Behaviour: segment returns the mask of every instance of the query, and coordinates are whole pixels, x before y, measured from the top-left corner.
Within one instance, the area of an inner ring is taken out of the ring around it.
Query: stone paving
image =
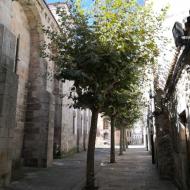
[[[151,159],[150,154],[143,149],[128,149],[126,153],[122,156],[117,156],[117,163],[113,164],[108,164],[109,156],[109,149],[96,149],[96,171],[97,185],[100,187],[99,190],[177,190],[171,182],[167,181],[160,180],[156,171],[155,167],[151,163]],[[80,153],[74,155],[70,157],[59,160],[55,160],[53,166],[47,169],[39,169],[25,168],[24,178],[14,182],[5,190],[81,190],[85,182],[85,167],[86,153]]]
[[[151,157],[149,153],[143,149],[128,149],[126,153],[124,155],[120,156],[117,157],[117,163],[113,164],[106,164],[106,165],[102,167],[101,172],[98,172],[97,177],[98,186],[100,186],[100,190],[177,190],[177,189],[170,181],[162,180],[159,177],[154,165],[151,164]]]

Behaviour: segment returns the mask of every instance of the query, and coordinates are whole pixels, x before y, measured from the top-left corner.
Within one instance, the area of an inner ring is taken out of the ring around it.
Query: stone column
[[[60,82],[57,80],[55,80],[54,94],[55,96],[55,111],[54,115],[55,119],[54,134],[54,144],[53,149],[54,147],[53,154],[55,158],[62,156],[61,155],[61,141],[62,133],[61,135],[62,129],[62,97],[61,99],[62,94],[62,90],[61,85],[62,87],[62,82]]]

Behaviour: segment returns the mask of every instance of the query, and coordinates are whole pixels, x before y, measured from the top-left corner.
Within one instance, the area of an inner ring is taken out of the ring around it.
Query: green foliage
[[[44,46],[51,51],[44,51],[44,56],[55,62],[57,67],[56,78],[63,80],[69,80],[74,81],[74,85],[77,90],[77,96],[74,97],[70,96],[74,101],[74,107],[96,109],[104,110],[109,96],[112,100],[108,100],[114,104],[118,101],[111,101],[115,98],[119,100],[123,90],[131,94],[134,86],[138,84],[142,73],[147,64],[155,62],[155,58],[158,54],[158,51],[155,38],[161,24],[162,16],[155,16],[152,12],[150,6],[146,7],[141,7],[134,0],[130,1],[120,0],[97,0],[94,4],[91,13],[87,13],[81,7],[81,1],[78,0],[69,2],[70,12],[64,9],[58,9],[57,12],[59,16],[60,32],[53,31],[49,28],[44,30],[51,42]],[[89,19],[92,19],[92,23],[89,24]],[[111,107],[115,106],[110,104]]]
[[[69,3],[69,12],[65,9],[58,9],[57,12],[59,16],[60,31],[53,31],[49,28],[43,29],[49,39],[49,43],[44,44],[43,51],[43,56],[54,62],[56,66],[56,72],[55,76],[62,81],[69,80],[74,82],[73,86],[75,87],[77,95],[69,95],[73,100],[73,106],[77,108],[88,108],[92,110],[92,117],[87,157],[87,189],[93,189],[94,185],[94,149],[97,118],[98,112],[104,112],[113,118],[117,115],[117,126],[131,126],[139,116],[139,88],[139,84],[145,69],[148,64],[154,64],[158,54],[157,41],[162,19],[162,14],[157,16],[152,13],[151,6],[146,7],[142,7],[137,4],[135,0],[96,0],[92,6],[91,11],[85,11],[81,6],[82,0],[74,0]]]
[[[139,6],[134,0],[129,2],[122,0],[108,0],[102,1],[96,1],[96,5],[93,11],[95,13],[94,22],[97,26],[98,30],[97,31],[100,37],[101,44],[105,44],[109,47],[109,51],[117,52],[116,57],[114,57],[116,63],[118,67],[119,77],[119,81],[113,90],[107,94],[102,111],[103,111],[105,115],[112,116],[116,116],[118,126],[125,126],[127,122],[128,128],[136,121],[140,114],[139,107],[140,103],[137,96],[134,92],[137,92],[139,87],[138,84],[139,84],[145,69],[148,64],[154,64],[158,55],[158,50],[156,42],[158,42],[159,36],[159,32],[161,28],[161,23],[165,14],[165,9],[160,15],[156,15],[152,12],[151,5],[144,7]]]
[[[123,96],[124,98],[124,95],[127,100],[125,104],[126,105],[118,108],[120,108],[118,113],[116,117],[116,127],[119,128],[129,128],[133,127],[133,124],[140,118],[141,114],[140,110],[141,108],[141,104],[140,99],[141,95],[138,88],[132,92],[125,93]]]

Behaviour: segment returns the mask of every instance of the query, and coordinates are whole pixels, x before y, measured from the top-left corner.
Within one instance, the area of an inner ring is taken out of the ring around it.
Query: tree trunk
[[[123,151],[126,151],[126,130],[127,129],[123,128]]]
[[[122,145],[123,147],[122,142],[122,135],[123,137],[122,132],[122,128],[120,128],[120,150],[119,155],[123,155],[123,148]]]
[[[81,152],[80,151],[80,141],[79,143],[80,139],[79,128],[77,124],[77,153]]]
[[[153,133],[152,131],[150,136],[151,140],[151,146],[152,160],[152,164],[155,164],[155,153],[154,144]]]
[[[125,139],[126,145],[126,149],[128,149],[128,140],[126,132],[126,129],[125,131]]]
[[[115,118],[113,115],[111,118],[111,143],[110,158],[110,163],[115,163]]]
[[[86,136],[87,138],[86,130],[84,130],[83,137],[83,150],[86,151]]]
[[[86,185],[85,189],[88,190],[92,190],[96,189],[95,184],[94,164],[95,144],[96,138],[97,127],[98,113],[99,113],[98,109],[95,109],[93,110],[92,111],[91,126],[89,136],[88,146],[87,155],[87,161],[86,178]]]

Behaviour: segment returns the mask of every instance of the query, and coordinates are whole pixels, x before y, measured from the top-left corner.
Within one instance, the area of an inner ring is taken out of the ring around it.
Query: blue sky
[[[47,3],[62,2],[64,2],[64,0],[46,0]],[[91,6],[90,5],[92,1],[93,0],[85,0],[85,7]],[[144,0],[138,0],[139,4],[143,4]]]
[[[93,0],[85,0],[85,4],[84,2],[85,6],[83,7],[89,7]],[[64,0],[46,0],[47,3],[62,2],[64,2]]]

